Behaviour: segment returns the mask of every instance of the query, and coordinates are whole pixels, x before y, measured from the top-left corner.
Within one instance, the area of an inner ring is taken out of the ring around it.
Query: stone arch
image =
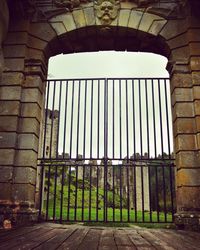
[[[9,31],[3,47],[6,67],[1,84],[0,99],[1,104],[0,117],[1,124],[0,129],[1,136],[0,159],[2,178],[0,185],[1,189],[6,191],[0,196],[0,211],[1,219],[10,216],[20,223],[28,220],[37,219],[36,201],[35,196],[37,158],[45,88],[44,82],[47,75],[48,60],[51,56],[61,53],[73,53],[82,51],[113,50],[145,51],[157,53],[165,56],[169,59],[168,68],[171,79],[171,86],[173,121],[177,174],[177,223],[184,224],[193,215],[194,224],[198,224],[200,205],[199,193],[200,185],[198,176],[200,172],[199,165],[199,119],[200,115],[199,110],[200,97],[199,80],[199,54],[200,39],[196,31],[200,26],[200,22],[198,18],[192,15],[187,5],[178,5],[168,9],[164,4],[144,7],[133,2],[122,2],[116,16],[105,25],[95,13],[93,3],[82,4],[70,12],[66,12],[66,8],[52,11],[47,8],[46,13],[43,6],[43,16],[40,11],[33,14],[31,20],[17,16],[11,15]]]

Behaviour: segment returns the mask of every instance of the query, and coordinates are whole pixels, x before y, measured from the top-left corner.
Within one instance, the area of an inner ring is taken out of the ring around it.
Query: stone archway
[[[0,129],[0,170],[1,174],[0,187],[3,191],[0,196],[0,208],[1,220],[8,216],[19,223],[32,220],[37,220],[37,213],[35,197],[36,183],[36,171],[39,141],[45,90],[44,82],[47,75],[48,59],[52,56],[59,53],[73,53],[83,51],[113,50],[146,51],[162,54],[169,59],[168,69],[171,79],[171,87],[174,135],[177,172],[177,210],[176,223],[181,225],[186,224],[199,224],[200,201],[199,196],[200,185],[198,176],[200,172],[199,165],[199,104],[200,100],[199,87],[199,54],[200,39],[197,31],[200,27],[200,20],[192,13],[188,1],[180,1],[176,3],[157,1],[137,1],[119,2],[110,0],[84,3],[69,1],[38,1],[34,3],[21,1],[15,2],[10,1],[10,26],[3,48],[6,66],[0,88],[0,100],[1,104],[0,117],[1,124]]]

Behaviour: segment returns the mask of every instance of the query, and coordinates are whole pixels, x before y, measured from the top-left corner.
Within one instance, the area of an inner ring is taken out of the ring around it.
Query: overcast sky
[[[167,63],[167,59],[162,56],[150,53],[121,52],[107,51],[104,52],[82,53],[63,55],[58,55],[54,57],[50,58],[49,65],[49,78],[80,78],[103,77],[168,77],[168,73],[165,68]]]

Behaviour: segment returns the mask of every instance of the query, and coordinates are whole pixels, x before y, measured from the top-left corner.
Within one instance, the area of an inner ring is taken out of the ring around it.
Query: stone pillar
[[[177,169],[176,174],[176,194],[177,212],[175,215],[175,223],[180,227],[198,229],[200,228],[200,183],[200,164],[199,144],[198,140],[199,136],[198,121],[198,117],[200,114],[200,91],[199,82],[195,82],[191,73],[190,68],[187,61],[182,61],[174,65],[171,76],[171,89],[172,99],[173,121],[173,126],[175,150],[175,156]],[[195,64],[193,57],[190,62],[196,66],[200,60],[197,60]],[[192,70],[193,66],[191,65]]]
[[[2,43],[6,36],[7,32],[9,18],[9,14],[6,0],[1,0],[0,3],[0,81],[1,81],[4,64],[4,61],[2,47]]]

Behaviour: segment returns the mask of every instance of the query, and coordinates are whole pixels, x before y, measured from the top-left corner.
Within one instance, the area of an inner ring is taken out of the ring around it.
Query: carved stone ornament
[[[91,1],[89,0],[53,0],[55,6],[59,8],[65,8],[70,10],[74,10],[72,9],[78,7],[82,4],[80,3],[86,3]]]
[[[119,13],[120,5],[120,1],[116,0],[97,0],[94,2],[94,6],[97,18],[99,19],[102,25],[108,25],[112,23],[112,21],[116,19]]]

